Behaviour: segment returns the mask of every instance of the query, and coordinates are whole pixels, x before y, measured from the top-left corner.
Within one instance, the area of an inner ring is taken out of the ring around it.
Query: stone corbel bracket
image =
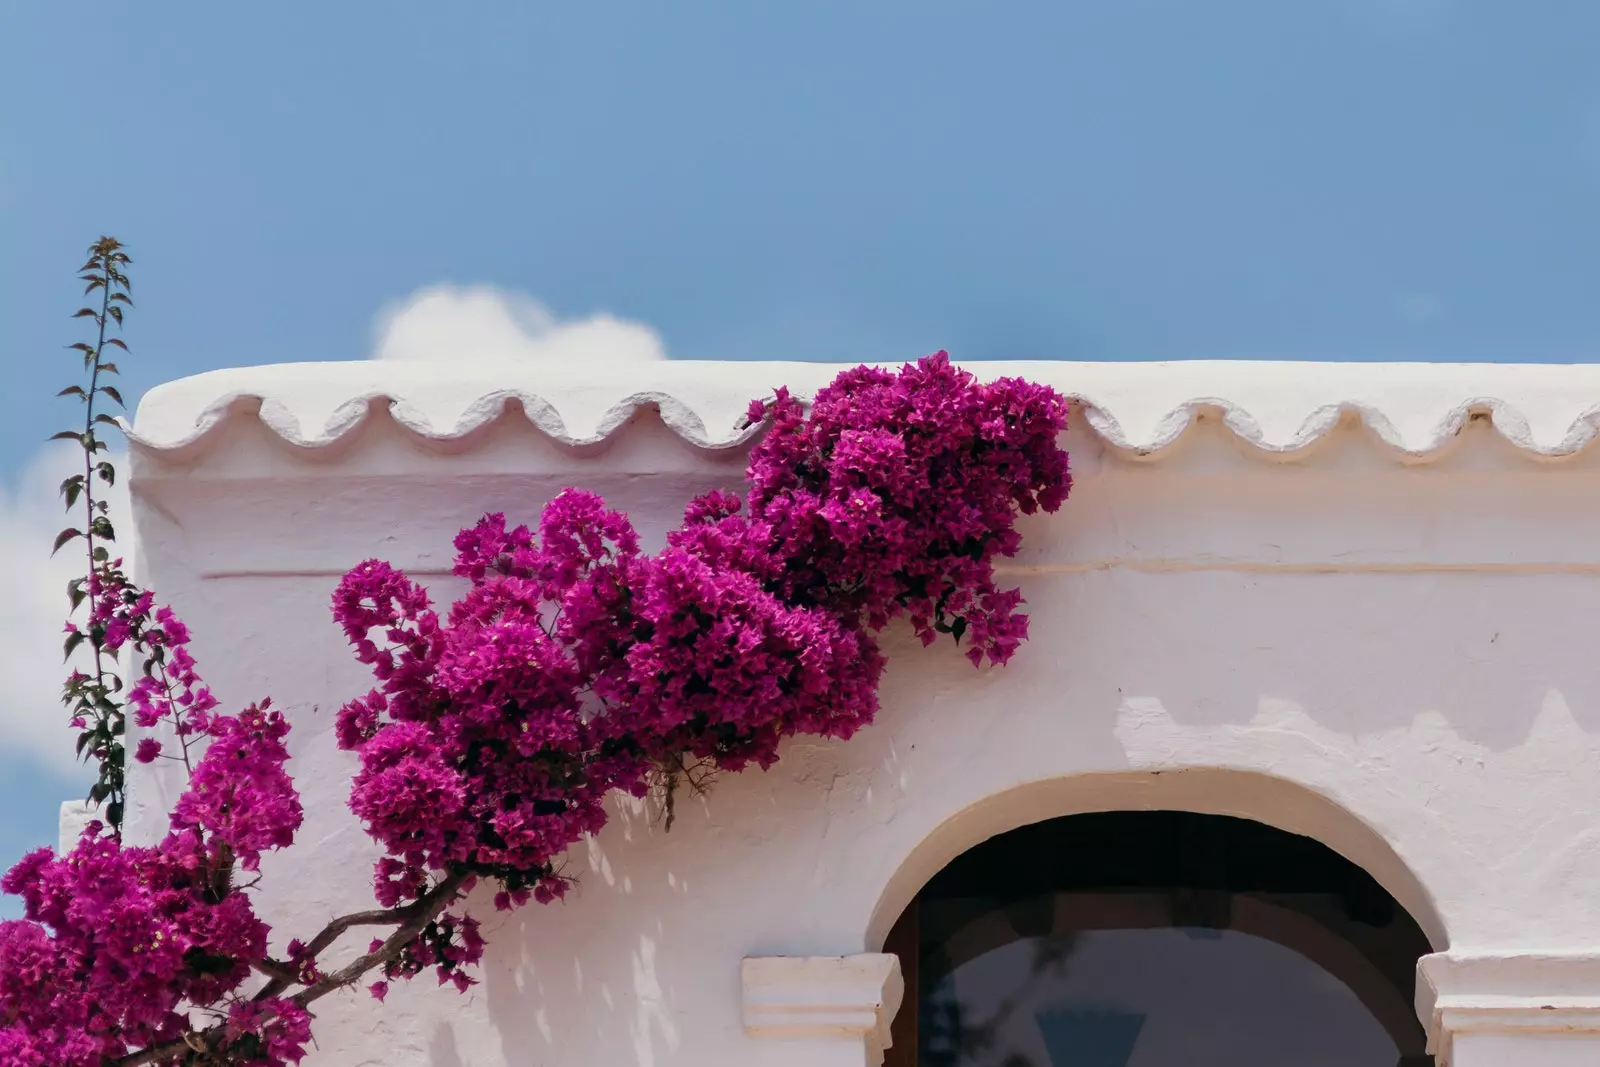
[[[861,1059],[849,1058],[868,1067],[878,1067],[890,1042],[890,1024],[901,1003],[905,989],[897,956],[889,954],[863,954],[839,957],[753,957],[742,960],[743,1020],[746,1031],[757,1038],[806,1039],[861,1048]]]
[[[1500,1035],[1527,1039],[1556,1038],[1568,1045],[1576,1036],[1594,1043],[1584,1062],[1600,1063],[1600,952],[1545,954],[1460,954],[1451,952],[1426,956],[1418,963],[1417,1012],[1428,1029],[1428,1048],[1440,1067],[1472,1067],[1481,1061],[1467,1050],[1478,1035]]]

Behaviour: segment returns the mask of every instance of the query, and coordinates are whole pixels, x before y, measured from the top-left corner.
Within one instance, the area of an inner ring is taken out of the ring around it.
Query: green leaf
[[[112,304],[108,306],[107,313],[117,322],[119,326],[123,324],[123,310],[120,306]]]
[[[79,309],[73,314],[72,318],[82,318],[87,317],[99,320],[99,314],[92,308],[85,307]]]
[[[96,289],[103,287],[106,284],[103,278],[96,276],[88,276],[83,279],[88,283],[84,291],[85,296]]]
[[[103,362],[96,367],[102,373],[118,374],[119,371],[115,363]]]
[[[93,734],[89,732],[85,732],[80,734],[76,743],[76,752],[81,757],[86,746],[92,738]]]
[[[120,427],[116,417],[106,413],[97,413],[92,421],[96,424],[103,424]]]
[[[60,486],[60,492],[65,497],[67,508],[72,508],[85,487],[84,482],[85,475],[80,474],[71,476],[63,481]]]
[[[107,517],[101,515],[94,518],[90,527],[95,536],[107,540],[115,540],[113,525]]]
[[[115,469],[113,465],[110,461],[101,461],[96,468],[99,476],[104,483],[112,486],[115,482]]]
[[[111,790],[109,785],[104,782],[97,782],[91,789],[89,793],[89,801],[93,804],[98,804],[105,800],[110,794]]]
[[[78,342],[71,345],[67,346],[69,350],[75,350],[83,352],[87,354],[93,354],[95,350],[93,346],[83,342]]]
[[[64,642],[64,661],[70,658],[74,652],[86,639],[86,634],[81,631],[74,631],[68,634]]]
[[[102,545],[98,545],[93,549],[92,558],[96,563],[103,563],[109,561],[110,556],[107,548]]]
[[[112,337],[114,338],[107,338],[105,343],[119,348],[124,351],[128,351],[128,347],[121,339]]]
[[[61,431],[51,436],[48,440],[65,440],[69,439],[79,441],[81,444],[84,435],[75,431]]]
[[[109,297],[110,301],[123,303],[131,307],[133,304],[130,297],[124,293],[114,293]]]
[[[76,538],[84,536],[82,532],[74,528],[69,528],[60,532],[56,537],[52,551],[52,555],[67,543]]]
[[[72,610],[76,610],[86,598],[85,579],[81,577],[77,577],[68,581],[67,586],[68,595]]]
[[[62,389],[57,393],[57,397],[72,396],[86,396],[84,389],[78,385],[72,385]]]

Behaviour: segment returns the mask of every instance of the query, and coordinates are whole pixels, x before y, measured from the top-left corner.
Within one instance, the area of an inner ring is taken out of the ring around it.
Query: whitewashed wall
[[[975,367],[1047,381],[1078,398],[1067,437],[1078,485],[1061,515],[1026,521],[1024,555],[1008,567],[1032,605],[1033,637],[1008,668],[976,671],[950,646],[924,650],[894,633],[881,720],[849,743],[792,743],[774,770],[725,777],[666,834],[651,811],[622,802],[609,829],[572,857],[580,888],[564,903],[501,916],[479,903],[491,944],[480,984],[467,998],[417,982],[379,1006],[360,994],[324,1002],[315,1064],[697,1067],[870,1063],[876,1001],[895,999],[895,979],[872,954],[920,884],[959,852],[998,832],[1052,815],[1126,808],[1175,808],[1240,815],[1318,838],[1371,871],[1417,918],[1441,955],[1426,959],[1418,1006],[1439,1050],[1459,1065],[1600,1062],[1600,476],[1594,431],[1600,368],[1268,364],[1099,365],[1043,363]],[[549,495],[571,483],[601,491],[657,543],[693,492],[741,481],[745,445],[732,431],[747,401],[781,383],[809,392],[834,372],[816,365],[665,363],[602,382],[527,368],[460,369],[372,364],[300,365],[213,373],[153,390],[136,418],[133,478],[140,575],[191,622],[203,671],[227,703],[271,695],[294,719],[293,770],[309,810],[299,846],[267,863],[265,910],[285,940],[367,900],[372,847],[343,806],[352,764],[332,743],[334,710],[370,685],[328,617],[328,596],[342,571],[366,555],[391,559],[450,596],[450,536],[487,509],[532,521]],[[131,799],[130,832],[155,836],[176,784],[139,767]],[[840,1001],[815,1019],[821,1036],[780,1038],[745,1030],[744,998],[758,1032],[804,996]],[[745,957],[856,956],[836,964],[749,964]]]

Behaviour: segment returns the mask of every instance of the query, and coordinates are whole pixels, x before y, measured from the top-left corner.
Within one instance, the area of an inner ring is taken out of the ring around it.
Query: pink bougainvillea
[[[1067,410],[1059,394],[1015,378],[984,385],[940,354],[897,372],[864,368],[844,372],[806,408],[786,392],[752,406],[749,419],[772,423],[751,454],[748,502],[718,491],[695,499],[661,551],[647,555],[628,520],[591,493],[567,489],[546,506],[536,530],[491,514],[458,537],[455,573],[473,584],[441,619],[422,588],[382,562],[369,560],[349,573],[334,596],[334,614],[381,684],[339,713],[339,744],[361,756],[350,805],[387,852],[375,872],[378,898],[390,906],[421,896],[439,872],[462,871],[498,881],[500,907],[561,895],[557,860],[572,843],[604,824],[603,798],[612,788],[642,794],[651,771],[695,757],[727,770],[775,762],[782,739],[800,733],[845,739],[873,719],[883,661],[875,633],[902,615],[927,644],[944,632],[963,642],[973,663],[1007,661],[1027,632],[1019,592],[996,587],[993,562],[1018,550],[1015,515],[1059,508],[1070,487],[1066,454],[1057,446]]]
[[[250,897],[235,882],[235,868],[253,869],[260,850],[288,845],[301,821],[300,805],[283,767],[287,754],[281,742],[288,725],[277,713],[251,709],[237,716],[214,715],[209,735],[215,739],[195,765],[189,788],[180,797],[168,835],[154,847],[125,846],[92,822],[75,849],[59,859],[47,848],[30,853],[0,881],[0,889],[22,897],[27,921],[0,922],[0,926],[0,1064],[48,1064],[57,1067],[95,1067],[139,1049],[180,1039],[191,1027],[190,1010],[237,1013],[243,1003],[238,997],[256,962],[266,959],[268,928],[256,915]],[[299,1048],[291,1039],[305,1029],[304,1011],[264,1001],[252,1007],[252,1021],[279,1020],[262,1032],[270,1048]]]
[[[1005,663],[1028,632],[1018,591],[997,587],[993,561],[1018,551],[1017,515],[1057,509],[1071,486],[1059,443],[1067,407],[1053,390],[1011,378],[984,385],[939,354],[896,372],[863,368],[844,372],[807,407],[785,392],[751,406],[750,420],[771,423],[751,454],[747,499],[717,492],[693,500],[659,552],[645,552],[630,522],[592,493],[569,489],[548,503],[534,528],[491,514],[457,536],[455,572],[471,586],[443,615],[419,584],[377,559],[354,567],[333,593],[333,614],[377,686],[338,712],[337,743],[359,757],[349,805],[385,851],[374,872],[379,911],[344,917],[274,960],[248,891],[263,852],[291,845],[302,812],[287,767],[286,721],[266,704],[224,714],[198,675],[183,624],[106,565],[85,586],[92,613],[83,638],[111,651],[134,649],[146,668],[127,696],[138,725],[166,735],[140,739],[135,758],[183,760],[190,778],[159,845],[133,848],[93,825],[68,855],[34,852],[5,877],[3,888],[24,898],[27,919],[0,924],[0,1067],[299,1063],[311,1038],[311,1002],[380,970],[372,995],[425,970],[464,990],[485,947],[476,920],[457,907],[468,887],[489,880],[499,909],[562,895],[561,854],[605,824],[604,796],[613,789],[639,795],[695,760],[729,771],[777,761],[783,739],[800,733],[845,739],[873,720],[884,661],[876,635],[900,617],[927,643],[949,634],[975,663]],[[349,928],[392,927],[337,971],[318,960]]]

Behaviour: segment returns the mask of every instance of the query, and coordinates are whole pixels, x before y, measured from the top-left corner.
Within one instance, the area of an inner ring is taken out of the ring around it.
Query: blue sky
[[[0,543],[25,545],[1,564],[0,595],[22,596],[42,506],[22,488],[42,440],[70,411],[47,400],[70,376],[72,270],[95,235],[116,233],[135,253],[130,389],[223,365],[367,357],[380,310],[437,283],[487,285],[577,319],[603,311],[651,326],[670,355],[686,358],[899,359],[946,346],[959,358],[1270,358],[1570,361],[1600,358],[1600,6],[1591,1],[1283,0],[917,0],[416,3],[74,4],[0,0],[0,454],[7,484]],[[70,770],[44,764],[33,731],[0,729],[0,864],[54,834],[55,802],[79,788]],[[54,714],[14,691],[0,706],[11,721]],[[0,606],[0,632],[31,617]]]

